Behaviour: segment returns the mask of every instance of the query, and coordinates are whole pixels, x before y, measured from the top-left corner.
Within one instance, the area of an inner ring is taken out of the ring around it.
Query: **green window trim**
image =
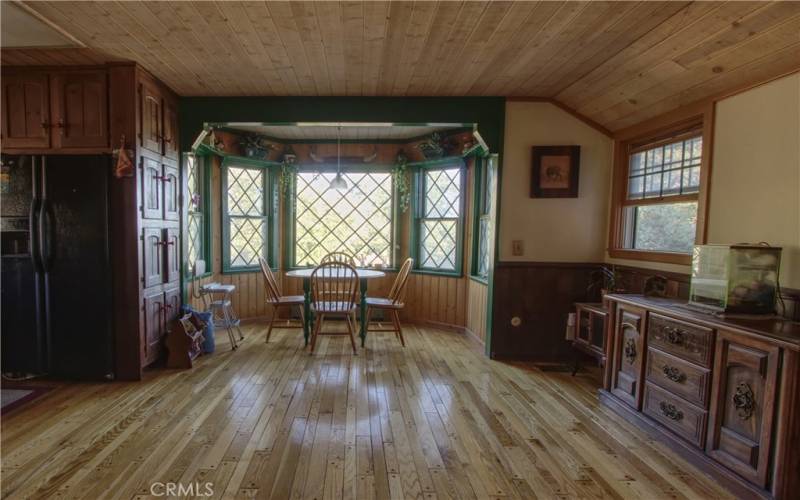
[[[260,268],[257,261],[245,265],[233,266],[231,262],[231,236],[230,231],[232,219],[260,220],[264,222],[263,248],[258,249],[260,256],[265,258],[272,269],[276,268],[279,251],[278,244],[278,236],[279,226],[276,219],[279,212],[279,202],[277,182],[280,175],[280,171],[273,162],[268,162],[251,159],[244,160],[240,157],[224,157],[221,167],[221,237],[222,274],[230,274],[259,272]],[[263,188],[261,215],[230,215],[229,210],[229,184],[228,173],[231,168],[246,170],[257,171],[261,178]]]
[[[490,249],[492,243],[489,236],[486,241],[482,242],[484,223],[487,227],[487,231],[491,231],[491,208],[493,192],[491,184],[492,180],[489,175],[492,162],[497,162],[497,155],[486,155],[475,160],[473,199],[473,219],[472,244],[470,277],[477,282],[488,284],[490,261],[494,257]],[[481,258],[488,259],[481,270]],[[485,243],[482,249],[481,243]],[[482,255],[483,250],[486,254]]]
[[[428,162],[416,162],[412,173],[411,220],[410,242],[409,249],[414,262],[412,273],[456,277],[463,277],[463,272],[465,215],[466,197],[466,165],[462,158],[449,158],[444,161],[440,160],[435,160]],[[423,266],[421,261],[422,247],[422,226],[425,220],[456,220],[455,237],[455,249],[454,270]],[[433,217],[425,217],[426,203],[426,182],[427,174],[433,171],[448,170],[454,168],[459,168],[459,187],[458,216],[449,218]]]
[[[201,219],[200,227],[201,234],[198,258],[206,262],[206,272],[195,277],[201,279],[212,275],[212,254],[211,235],[212,231],[211,220],[211,172],[207,155],[195,155],[185,152],[182,156],[185,167],[184,171],[187,178],[187,194],[189,194],[188,185],[189,169],[191,168],[188,163],[190,157],[194,157],[195,166],[200,172],[199,178],[200,184],[199,194],[202,202],[201,210],[195,212],[190,209],[192,205],[191,196],[187,196],[187,255],[185,261],[184,275],[187,281],[193,281],[193,263],[190,259],[189,245],[190,233],[189,227],[193,215],[198,215]]]

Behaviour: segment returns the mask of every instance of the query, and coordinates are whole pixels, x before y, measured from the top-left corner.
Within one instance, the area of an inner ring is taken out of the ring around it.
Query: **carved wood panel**
[[[766,486],[776,390],[779,350],[777,346],[730,332],[718,331],[711,411],[712,417],[706,452],[718,461],[759,486]]]
[[[614,373],[611,391],[621,399],[636,409],[640,408],[642,372],[645,344],[644,340],[645,310],[625,305],[620,305],[616,314],[614,356]]]

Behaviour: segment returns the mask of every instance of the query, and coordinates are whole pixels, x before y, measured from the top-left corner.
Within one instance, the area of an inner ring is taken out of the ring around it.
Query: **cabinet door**
[[[141,98],[141,143],[142,147],[158,154],[162,154],[162,99],[160,93],[153,87],[146,83],[142,83],[140,88]]]
[[[177,221],[180,217],[180,190],[179,173],[178,168],[164,164],[163,169],[162,187],[164,195],[163,206],[164,204],[164,210],[163,219]]]
[[[645,322],[645,310],[620,304],[615,315],[615,334],[613,354],[613,372],[611,392],[636,409],[640,409],[642,388],[641,383],[643,376],[643,360],[645,356],[644,328]]]
[[[166,258],[166,281],[171,283],[179,280],[180,276],[180,255],[179,232],[178,228],[168,228],[164,230],[165,236],[164,243]]]
[[[2,75],[2,136],[3,148],[50,148],[49,95],[48,75],[35,73],[22,75]]]
[[[141,173],[142,177],[141,183],[142,187],[142,217],[148,219],[162,219],[163,213],[163,183],[162,167],[159,162],[146,157],[142,157]]]
[[[716,346],[714,372],[712,387],[711,418],[707,446],[707,453],[722,464],[759,486],[766,486],[768,473],[779,358],[779,348],[773,345],[725,331],[719,331]]]
[[[162,350],[162,340],[165,334],[164,315],[164,295],[160,290],[150,294],[146,294],[143,299],[144,317],[144,364],[148,365],[157,360]]]
[[[182,304],[180,288],[176,286],[168,289],[164,292],[165,302],[164,318],[165,324],[165,333],[171,330],[174,322],[178,317],[180,313],[181,302]]]
[[[108,122],[107,86],[105,71],[78,71],[74,72],[55,73],[51,80],[52,121],[54,133],[53,146],[59,148],[92,148],[107,147],[109,143]]]
[[[164,271],[164,267],[162,253],[162,230],[157,228],[145,228],[143,231],[143,259],[144,287],[148,288],[163,283]]]
[[[176,103],[166,98],[163,102],[163,128],[164,126],[163,139],[164,155],[173,159],[178,159],[178,127],[177,108]]]

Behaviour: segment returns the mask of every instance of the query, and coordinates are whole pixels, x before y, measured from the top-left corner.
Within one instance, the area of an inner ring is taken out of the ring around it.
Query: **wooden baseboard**
[[[768,491],[756,487],[718,464],[701,450],[691,445],[655,423],[641,413],[634,410],[611,393],[603,389],[599,389],[598,393],[601,404],[610,408],[628,422],[638,427],[667,446],[700,470],[708,475],[738,498],[759,498],[768,499],[772,497]]]
[[[462,326],[438,322],[430,320],[423,320],[409,321],[407,320],[403,322],[407,324],[412,324],[420,326],[426,326],[448,331],[459,333],[467,333],[467,328]]]

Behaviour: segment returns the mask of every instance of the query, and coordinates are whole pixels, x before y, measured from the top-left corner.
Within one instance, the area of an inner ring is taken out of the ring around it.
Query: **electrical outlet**
[[[524,254],[524,248],[523,241],[521,240],[513,240],[512,243],[512,255],[515,256],[523,256]]]

